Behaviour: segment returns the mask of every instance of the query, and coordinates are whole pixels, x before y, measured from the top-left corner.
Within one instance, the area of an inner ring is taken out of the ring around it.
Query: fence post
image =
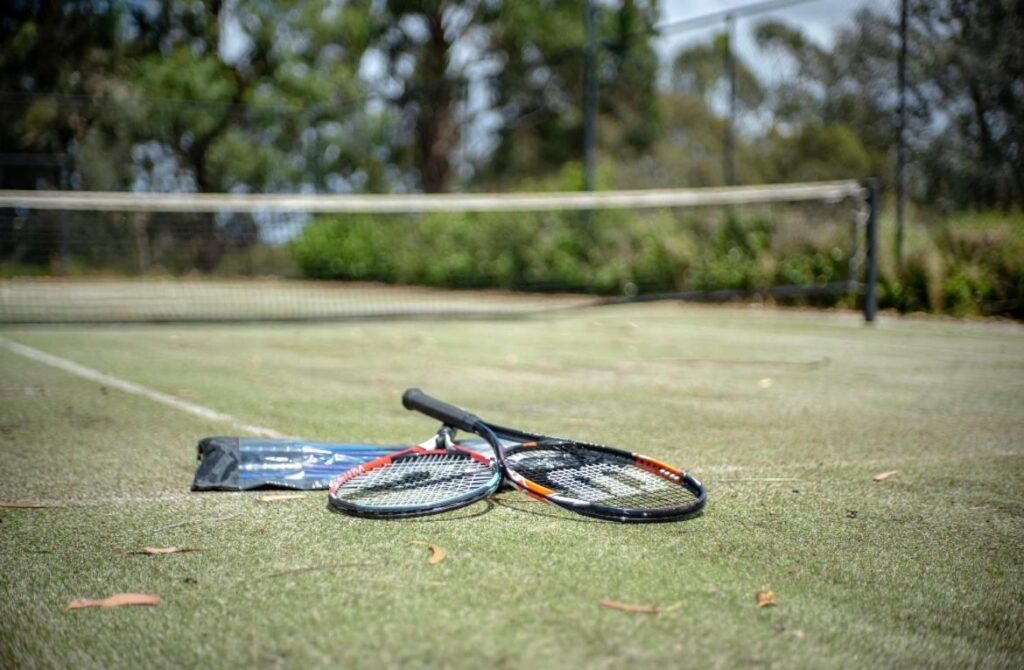
[[[866,232],[866,266],[865,289],[863,303],[863,310],[865,321],[872,324],[875,320],[877,311],[877,280],[878,266],[877,241],[878,209],[878,187],[877,180],[871,179],[866,181],[868,213]]]
[[[725,16],[725,66],[728,82],[728,107],[726,115],[723,143],[723,171],[724,181],[727,186],[735,185],[735,127],[737,94],[736,85],[736,57],[734,53],[736,46],[736,37],[735,18],[731,13]]]

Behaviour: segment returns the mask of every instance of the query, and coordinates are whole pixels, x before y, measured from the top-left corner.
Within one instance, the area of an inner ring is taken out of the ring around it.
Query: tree
[[[837,31],[834,46],[826,48],[811,40],[798,29],[778,21],[763,21],[754,28],[755,41],[761,49],[788,57],[796,75],[778,81],[768,90],[766,99],[772,118],[772,157],[768,159],[767,170],[780,178],[799,173],[805,178],[823,179],[872,175],[882,177],[883,186],[890,181],[889,153],[894,144],[896,47],[890,25],[879,16],[866,11],[858,14],[853,24]],[[799,167],[799,154],[793,153],[801,148],[808,150],[805,166]],[[836,158],[829,166],[820,151],[830,152]]]
[[[914,83],[919,95],[931,104],[932,118],[938,122],[934,142],[925,153],[925,163],[932,176],[931,194],[949,192],[959,201],[979,206],[1006,205],[1012,201],[1024,207],[1024,48],[1024,3],[1019,0],[949,0],[939,3],[912,0],[910,11],[914,56],[919,63],[916,73],[922,78]]]
[[[556,172],[569,161],[579,160],[582,149],[582,85],[584,42],[584,0],[520,0],[511,3],[492,0],[391,0],[377,4],[373,14],[379,30],[374,42],[386,65],[385,95],[402,116],[410,150],[405,153],[424,191],[445,191],[451,186],[457,166],[482,167],[488,180]],[[616,151],[643,150],[659,135],[655,86],[657,58],[649,43],[655,12],[654,3],[625,0],[603,7],[600,25],[601,42],[599,75],[602,144]],[[477,142],[492,131],[497,145],[483,166],[468,166],[469,157],[460,154],[461,133],[472,128]],[[483,119],[470,117],[468,97],[490,95],[490,106]]]
[[[371,39],[363,9],[354,4],[339,8],[328,0],[283,3],[248,0],[228,4],[211,0],[201,4],[164,3],[155,14],[145,5],[133,9],[137,43],[149,47],[130,75],[147,108],[147,126],[141,135],[160,138],[194,180],[197,190],[331,188],[379,189],[384,186],[386,170],[379,165],[374,143],[388,143],[386,115],[367,112],[364,91],[356,72]],[[332,173],[343,182],[326,183]]]
[[[917,196],[930,203],[948,207],[1024,204],[1024,69],[1024,4],[1020,0],[908,0],[909,92],[907,143],[918,180]],[[777,22],[761,23],[755,32],[760,45],[790,55],[799,75],[771,92],[773,114],[781,120],[798,125],[817,117],[827,124],[842,124],[850,128],[869,152],[872,172],[885,178],[891,173],[888,156],[896,140],[896,55],[899,42],[898,23],[886,13],[866,9],[859,12],[851,26],[839,30],[831,51],[813,44],[797,30]]]
[[[109,109],[95,103],[97,99],[121,92],[115,74],[124,62],[124,54],[118,39],[119,11],[114,3],[97,3],[84,1],[52,2],[22,0],[7,4],[0,18],[0,87],[0,153],[13,154],[31,153],[74,155],[91,134],[100,134],[116,140],[122,133]],[[35,188],[34,178],[40,177],[51,187],[58,187],[54,169],[44,171],[6,170],[3,178],[8,187]],[[15,182],[11,179],[29,179],[28,183]]]
[[[492,180],[554,173],[569,161],[579,160],[582,152],[583,112],[584,0],[503,2],[490,30],[490,54],[496,66],[489,80],[494,109],[498,112],[497,143],[487,173]],[[656,88],[657,58],[650,41],[656,16],[656,4],[634,0],[623,0],[612,5],[601,5],[598,26],[599,149],[620,159],[643,152],[651,147],[662,131]]]
[[[727,94],[728,80],[728,73],[726,68],[728,41],[724,33],[714,37],[710,43],[701,43],[682,50],[673,59],[671,75],[671,90],[676,93],[701,98],[711,108],[711,101],[715,98],[724,99]],[[756,110],[764,101],[765,95],[761,84],[749,66],[739,56],[735,56],[736,98],[739,108],[746,111]]]
[[[389,0],[370,10],[375,23],[374,48],[384,59],[387,78],[386,87],[393,90],[384,94],[401,116],[407,136],[411,137],[407,159],[419,175],[419,186],[426,192],[449,191],[453,176],[456,150],[460,139],[460,124],[467,120],[458,118],[459,106],[465,104],[468,82],[466,68],[487,49],[486,27],[495,16],[494,3],[482,0]]]

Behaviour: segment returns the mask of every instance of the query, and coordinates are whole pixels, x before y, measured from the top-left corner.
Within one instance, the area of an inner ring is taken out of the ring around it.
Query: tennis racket
[[[493,493],[502,482],[502,474],[495,461],[482,454],[457,446],[452,439],[454,430],[445,425],[436,436],[419,445],[366,462],[345,472],[332,482],[328,489],[329,505],[340,512],[354,516],[374,518],[403,518],[433,514],[457,509],[471,504]]]
[[[679,520],[693,515],[702,509],[706,501],[706,491],[699,481],[684,471],[649,457],[606,446],[530,433],[491,424],[464,410],[434,398],[413,387],[403,394],[403,404],[407,409],[419,411],[450,426],[479,435],[491,445],[502,471],[515,487],[535,498],[584,515],[619,522],[649,522]]]

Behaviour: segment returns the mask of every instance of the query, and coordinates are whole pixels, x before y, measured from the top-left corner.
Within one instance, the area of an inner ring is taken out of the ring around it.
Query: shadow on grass
[[[518,512],[551,519],[556,519],[578,523],[596,524],[615,523],[594,518],[587,517],[570,512],[554,505],[544,503],[527,498],[516,499],[500,498],[491,498],[494,504],[503,508]]]
[[[483,516],[491,512],[495,506],[491,499],[480,501],[484,505],[479,509],[473,509],[481,506],[476,503],[452,510],[443,509],[432,512],[418,514],[414,516],[390,516],[363,514],[353,514],[342,510],[328,503],[326,508],[333,513],[352,518],[372,520],[385,520],[391,522],[422,523],[434,523],[444,521],[463,521]]]
[[[491,497],[491,501],[498,506],[514,511],[552,519],[556,519],[578,523],[626,525],[638,525],[663,524],[694,519],[703,515],[703,508],[685,516],[671,519],[653,519],[641,521],[626,522],[590,517],[567,510],[552,504],[547,504],[527,498],[515,499]]]

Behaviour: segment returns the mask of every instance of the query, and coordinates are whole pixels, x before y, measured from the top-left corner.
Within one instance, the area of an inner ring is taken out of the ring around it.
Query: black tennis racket
[[[696,514],[705,506],[706,494],[703,484],[683,470],[646,456],[596,444],[535,434],[490,424],[472,414],[413,388],[403,394],[403,404],[407,409],[419,411],[454,427],[479,435],[491,445],[502,471],[515,487],[533,497],[584,515],[620,522],[650,522],[679,520]]]
[[[417,446],[378,458],[348,470],[331,483],[328,490],[329,505],[344,514],[373,518],[403,518],[433,514],[457,509],[471,504],[493,493],[503,481],[501,471],[493,459],[455,444],[452,439],[454,431],[446,426],[434,437]]]

